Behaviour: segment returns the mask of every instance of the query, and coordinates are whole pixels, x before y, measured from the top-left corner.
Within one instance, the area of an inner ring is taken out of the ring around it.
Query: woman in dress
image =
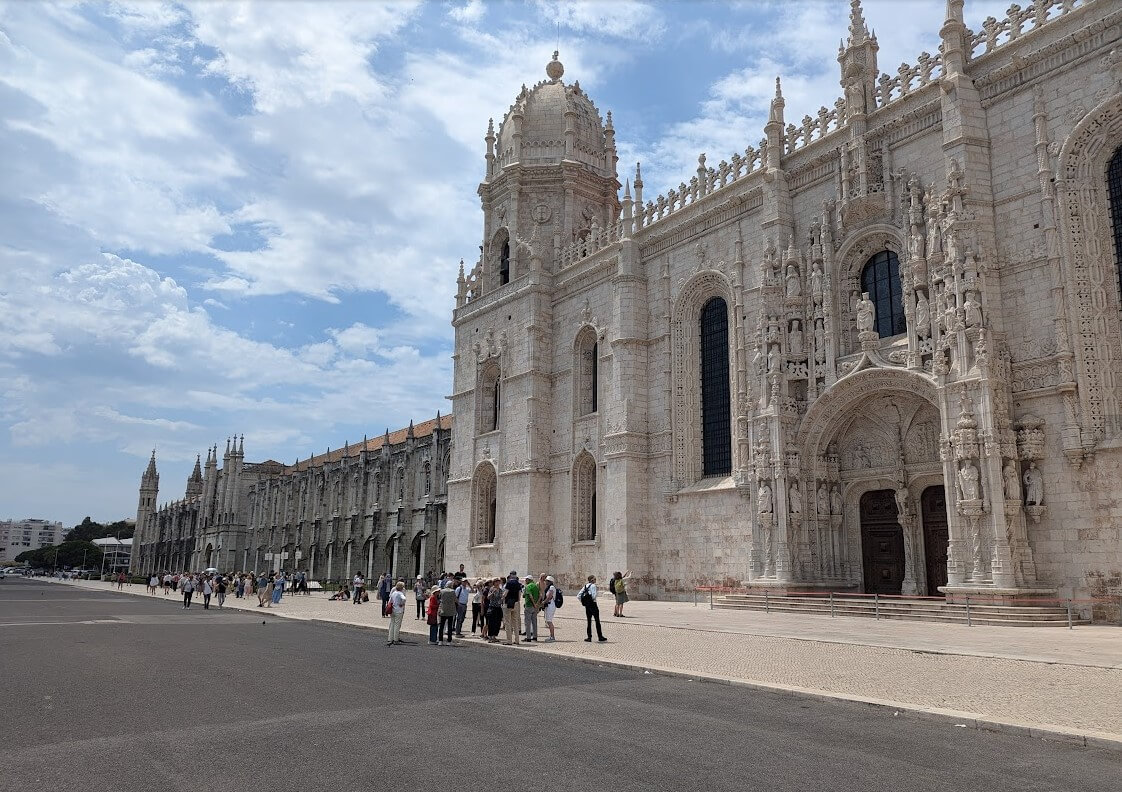
[[[623,573],[616,571],[611,582],[610,588],[615,597],[615,602],[614,617],[624,617],[623,610],[624,606],[629,600],[626,590],[626,581],[630,579],[631,575],[630,571]]]

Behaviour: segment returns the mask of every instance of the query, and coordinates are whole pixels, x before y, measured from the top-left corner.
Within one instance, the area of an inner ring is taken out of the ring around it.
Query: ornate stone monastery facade
[[[1030,0],[974,33],[963,22],[963,0],[948,0],[939,51],[883,73],[859,1],[854,0],[848,35],[838,54],[842,98],[790,115],[778,82],[762,140],[722,159],[700,155],[696,176],[661,196],[644,195],[640,169],[620,185],[613,126],[554,57],[544,81],[522,90],[499,127],[487,130],[481,258],[459,277],[455,314],[454,428],[448,497],[448,557],[478,572],[549,571],[571,584],[587,574],[632,569],[644,595],[673,596],[705,581],[793,590],[815,587],[958,597],[1089,596],[1118,588],[1122,574],[1122,445],[1119,262],[1122,215],[1122,5],[1114,0]]]
[[[451,415],[432,420],[339,449],[288,466],[273,461],[245,462],[244,439],[229,440],[219,468],[216,445],[202,466],[198,458],[183,499],[158,505],[159,478],[154,452],[141,481],[132,569],[145,574],[163,570],[198,570],[214,566],[222,571],[304,569],[320,581],[348,578],[360,569],[368,577],[391,569],[398,576],[414,576],[440,567],[443,562]]]

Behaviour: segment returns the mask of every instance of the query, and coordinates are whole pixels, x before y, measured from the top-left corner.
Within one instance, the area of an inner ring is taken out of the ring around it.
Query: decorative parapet
[[[943,62],[941,52],[934,55],[923,51],[914,66],[902,62],[894,76],[884,73],[879,76],[875,100],[877,109],[882,108],[938,80],[943,75]]]
[[[1094,0],[1034,0],[1024,8],[1014,3],[1008,8],[1005,18],[999,21],[993,17],[989,17],[982,23],[982,31],[969,35],[969,52],[971,58],[983,56],[999,49],[1003,46],[1016,40],[1025,34],[1036,30],[1048,23],[1092,2]]]

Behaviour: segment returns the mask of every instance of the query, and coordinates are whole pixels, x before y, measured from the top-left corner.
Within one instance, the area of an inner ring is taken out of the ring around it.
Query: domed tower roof
[[[507,113],[499,129],[496,150],[498,168],[516,162],[532,165],[556,164],[564,160],[576,161],[590,166],[602,176],[614,179],[616,154],[610,112],[605,126],[595,105],[577,82],[570,85],[563,82],[564,68],[556,51],[546,68],[547,78],[528,89],[525,85]]]

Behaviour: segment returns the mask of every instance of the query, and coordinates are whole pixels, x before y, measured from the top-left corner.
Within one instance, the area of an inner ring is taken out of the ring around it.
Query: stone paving
[[[625,619],[602,616],[608,643],[584,643],[583,610],[572,596],[557,619],[558,642],[499,649],[546,653],[688,675],[792,689],[845,698],[895,704],[908,709],[959,713],[964,718],[1122,739],[1122,628],[1107,626],[1064,628],[1005,628],[760,613],[710,610],[706,603],[631,602]],[[269,609],[271,615],[383,628],[389,623],[378,614],[377,603],[362,605],[329,601],[326,593],[307,596],[285,595],[280,605]],[[427,635],[427,624],[408,613],[403,631]],[[226,607],[256,609],[256,601],[238,600],[230,596]],[[85,582],[74,584],[109,591],[106,583]],[[464,638],[461,642],[489,647],[477,638]],[[144,595],[143,586],[132,586],[128,593]]]

